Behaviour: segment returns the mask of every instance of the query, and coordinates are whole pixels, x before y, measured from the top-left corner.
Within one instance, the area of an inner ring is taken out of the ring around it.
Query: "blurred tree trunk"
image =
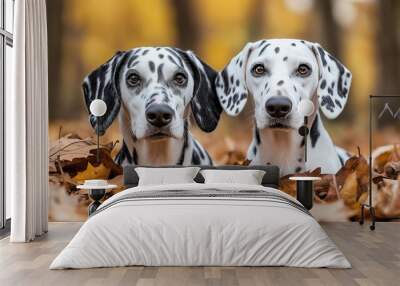
[[[400,30],[399,28],[400,22],[400,1],[396,0],[386,0],[384,1],[379,1],[378,24],[377,35],[378,57],[379,78],[378,93],[385,95],[398,95],[400,92],[400,38],[399,34]]]
[[[265,8],[267,4],[267,0],[253,0],[252,5],[250,9],[248,21],[248,37],[247,41],[250,41],[254,42],[265,38],[266,31]],[[253,118],[254,110],[254,103],[251,95],[250,96],[245,107],[241,113],[237,117],[241,124],[245,126],[252,126],[253,123],[250,118]],[[236,126],[238,124],[236,121],[232,121],[232,127]]]
[[[343,35],[340,27],[334,18],[333,13],[333,6],[334,4],[332,0],[319,0],[315,1],[317,8],[319,16],[320,29],[319,42],[324,49],[325,49],[336,58],[343,62],[342,51]],[[350,120],[354,119],[354,115],[351,111],[354,104],[351,96],[350,95],[346,106],[337,120],[339,122],[344,122],[348,123]]]
[[[47,14],[48,43],[48,65],[49,97],[49,119],[52,120],[56,118],[56,116],[63,107],[60,103],[60,90],[59,90],[61,79],[61,63],[63,47],[63,17],[64,0],[46,0]]]
[[[333,4],[331,0],[316,0],[317,9],[319,14],[321,28],[320,33],[320,44],[328,51],[337,58],[340,58],[341,54],[341,45],[340,28],[336,22],[333,16]]]
[[[249,41],[255,41],[259,40],[264,37],[264,36],[266,29],[266,24],[265,17],[264,13],[266,5],[267,0],[253,0],[253,4],[251,10],[250,9],[249,26]]]
[[[199,26],[198,20],[196,16],[198,14],[193,10],[194,5],[193,1],[185,0],[171,0],[172,7],[174,10],[175,25],[177,30],[177,35],[176,44],[178,48],[184,49],[188,49],[193,50],[198,52],[199,48],[200,31]]]
[[[395,0],[378,1],[377,41],[378,63],[379,63],[377,68],[379,72],[378,77],[377,95],[400,95],[400,27],[399,29],[400,21],[400,1]],[[382,110],[385,103],[389,103],[390,107],[396,111],[399,106],[399,100],[393,99],[374,101],[375,112]],[[385,126],[389,124],[398,125],[396,120],[389,116],[380,119],[377,126]]]

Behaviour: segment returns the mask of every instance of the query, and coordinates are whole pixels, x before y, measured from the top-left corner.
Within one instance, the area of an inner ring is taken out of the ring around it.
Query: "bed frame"
[[[223,166],[195,166],[201,168],[202,170],[207,169],[230,170],[250,170],[255,169],[260,170],[264,170],[266,173],[263,178],[262,183],[263,186],[275,188],[279,188],[279,177],[280,179],[279,171],[279,167],[271,165],[257,166],[251,166],[229,165]],[[123,168],[124,180],[124,184],[126,188],[137,187],[139,180],[139,178],[135,170],[135,168],[140,166],[128,165]],[[204,179],[200,173],[193,179],[198,183],[204,183]],[[149,168],[180,168],[183,166],[167,166],[159,167],[153,166]],[[148,165],[143,167],[149,167]]]

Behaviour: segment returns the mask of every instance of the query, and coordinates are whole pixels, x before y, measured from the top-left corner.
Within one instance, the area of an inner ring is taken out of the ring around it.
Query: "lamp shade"
[[[107,109],[107,105],[106,104],[103,100],[99,99],[96,99],[92,101],[89,108],[91,113],[92,114],[97,117],[101,117],[102,116],[106,113]]]
[[[299,104],[298,107],[298,111],[302,116],[307,117],[313,114],[314,110],[314,105],[312,101],[308,99],[302,99]]]

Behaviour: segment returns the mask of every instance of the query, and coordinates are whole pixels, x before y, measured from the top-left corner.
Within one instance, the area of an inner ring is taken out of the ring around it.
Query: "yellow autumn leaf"
[[[93,179],[106,179],[109,177],[111,169],[105,167],[102,163],[97,166],[98,167],[93,166],[89,161],[86,170],[77,173],[72,179],[73,179],[81,183],[82,183],[86,180]]]

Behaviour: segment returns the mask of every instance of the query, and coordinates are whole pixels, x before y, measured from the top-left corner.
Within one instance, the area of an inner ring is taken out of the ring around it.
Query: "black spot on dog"
[[[344,164],[344,159],[338,154],[337,154],[341,165],[343,168]]]
[[[232,97],[229,97],[227,105],[228,110],[229,109],[232,103]]]
[[[279,46],[278,48],[277,46],[274,50],[276,54],[278,54],[280,50]]]
[[[322,63],[324,67],[327,65],[327,60],[326,62],[325,54],[324,50],[320,47],[317,48],[317,49],[320,55]]]
[[[194,165],[200,165],[201,161],[199,156],[196,151],[193,150],[191,163]]]
[[[305,44],[305,41],[303,40],[299,41],[304,44]]]
[[[162,48],[158,47],[157,46],[156,51],[158,51]]]
[[[157,80],[159,83],[163,81],[164,80],[163,75],[163,66],[164,64],[163,63],[161,64],[157,67],[157,70],[158,80]]]
[[[283,59],[283,61],[287,61],[288,59],[288,57],[286,55]]]
[[[318,129],[319,119],[317,114],[316,116],[310,130],[310,135],[311,143],[312,147],[315,147],[316,143],[317,143],[318,139],[320,136],[319,127]]]
[[[130,57],[128,62],[127,65],[129,67],[131,67],[133,62],[139,57],[136,55],[134,55]]]
[[[292,42],[294,43],[291,43],[292,46],[296,46],[296,43]]]
[[[261,56],[267,47],[271,45],[269,43],[265,45],[260,51],[258,55],[259,56]]]
[[[235,105],[239,97],[239,94],[235,93],[233,97],[233,101]]]
[[[243,64],[242,60],[240,60],[239,65],[241,68]]]
[[[158,54],[158,57],[161,59],[165,58],[164,57],[164,55],[162,54]]]
[[[350,77],[350,73],[348,71],[346,74],[347,79],[348,78]]]
[[[284,84],[284,82],[285,81],[281,80],[279,81],[278,81],[277,85],[280,86]]]
[[[238,79],[236,81],[236,86],[239,86],[240,83]]]
[[[300,167],[296,167],[295,172],[297,173],[301,171],[303,169]]]
[[[326,87],[326,80],[325,79],[323,80],[322,81],[320,85],[320,88],[323,89]]]
[[[259,131],[256,127],[255,130],[255,136],[256,144],[259,145],[261,144],[261,140],[260,136]]]
[[[204,153],[202,149],[198,144],[196,141],[192,141],[194,142],[194,146],[197,152],[203,160],[206,158]]]
[[[335,101],[336,105],[340,108],[342,108],[342,106],[339,100],[336,99]]]
[[[155,65],[153,61],[149,61],[148,65],[149,63],[149,68],[151,72],[155,72]]]
[[[331,72],[331,69],[329,65],[328,68],[328,72]]]
[[[123,141],[121,150],[120,150],[115,159],[116,163],[120,165],[126,160],[129,164],[131,164],[133,163],[133,159],[131,154],[125,142]]]
[[[330,96],[326,95],[324,96],[322,96],[321,105],[322,107],[326,106],[326,109],[330,111],[331,112],[333,112],[335,107],[335,105],[333,101]]]
[[[293,85],[293,88],[296,93],[297,91],[297,90],[296,86]]]
[[[328,92],[332,97],[333,95],[333,91],[329,86],[328,91]]]
[[[241,100],[245,99],[247,95],[245,94],[247,93],[242,93],[240,97],[240,101]]]
[[[224,84],[224,90],[225,94],[229,94],[228,89],[229,83],[228,79],[228,75],[226,69],[224,69],[221,73]]]
[[[239,108],[236,108],[235,112],[236,114],[239,113]]]
[[[255,156],[257,153],[257,146],[253,146],[253,155]]]
[[[230,78],[231,85],[232,84],[234,83],[234,79],[233,74]]]
[[[348,89],[343,87],[343,81],[342,79],[345,72],[344,66],[335,58],[333,56],[329,55],[329,57],[336,65],[339,71],[338,79],[337,80],[338,84],[337,85],[337,92],[339,96],[339,97],[344,98],[346,97],[348,90]],[[347,72],[349,75],[349,76],[351,75]]]
[[[262,40],[259,44],[257,48],[260,48],[266,41],[267,40]]]
[[[268,86],[268,82],[266,82],[265,86],[265,90]]]
[[[145,49],[142,54],[143,56],[147,54],[149,51],[148,49]]]

